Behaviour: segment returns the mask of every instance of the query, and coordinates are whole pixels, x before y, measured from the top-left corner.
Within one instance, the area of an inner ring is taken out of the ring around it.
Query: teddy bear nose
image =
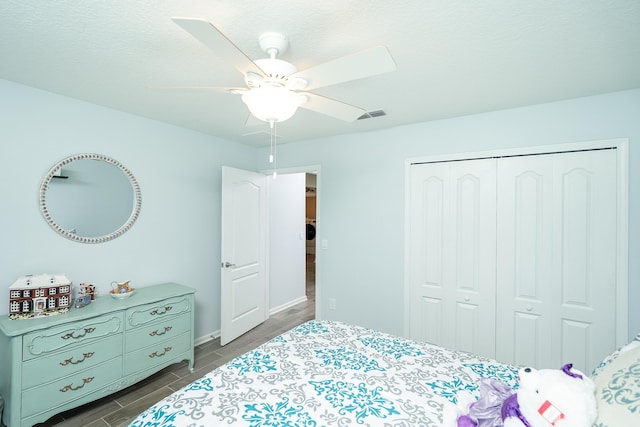
[[[531,368],[528,367],[524,369],[524,372],[529,373],[531,372]]]

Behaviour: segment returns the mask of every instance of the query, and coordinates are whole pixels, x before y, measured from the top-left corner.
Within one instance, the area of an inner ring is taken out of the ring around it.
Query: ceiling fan
[[[259,44],[268,57],[253,61],[218,29],[208,21],[196,18],[174,17],[173,21],[242,73],[246,84],[246,88],[225,88],[203,87],[201,89],[216,89],[240,95],[254,117],[271,124],[289,119],[300,107],[339,119],[350,122],[365,114],[366,110],[340,101],[310,92],[310,90],[393,71],[396,69],[396,64],[387,48],[383,46],[375,47],[346,56],[299,71],[292,63],[276,58],[288,48],[288,40],[283,34],[272,32],[262,34],[259,39]]]

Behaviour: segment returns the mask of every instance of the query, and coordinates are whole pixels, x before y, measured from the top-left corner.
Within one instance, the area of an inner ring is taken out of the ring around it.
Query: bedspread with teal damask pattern
[[[164,399],[138,416],[130,426],[137,427],[166,426],[186,427],[225,425],[260,427],[273,426],[325,426],[366,425],[379,426],[441,426],[443,405],[456,402],[456,394],[461,390],[477,391],[477,380],[483,377],[495,377],[516,388],[518,368],[462,352],[454,352],[434,345],[419,343],[376,331],[338,322],[310,321],[231,361]]]

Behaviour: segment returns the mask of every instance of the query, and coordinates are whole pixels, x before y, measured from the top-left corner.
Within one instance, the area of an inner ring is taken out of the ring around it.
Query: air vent
[[[378,117],[385,116],[386,112],[383,110],[375,110],[367,112],[358,118],[358,120],[368,119]]]

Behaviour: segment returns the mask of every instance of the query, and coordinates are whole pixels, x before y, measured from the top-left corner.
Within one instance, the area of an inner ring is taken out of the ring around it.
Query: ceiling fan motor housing
[[[254,61],[266,74],[268,79],[274,81],[284,83],[288,80],[288,76],[297,72],[297,68],[289,62],[277,59],[265,58],[267,59],[261,59]]]
[[[262,49],[270,58],[260,59],[253,61],[267,74],[264,83],[280,85],[287,85],[289,89],[296,90],[304,88],[307,83],[304,79],[298,78],[293,81],[289,82],[289,76],[299,71],[293,64],[283,60],[277,59],[276,56],[285,52],[288,47],[288,38],[279,32],[268,32],[262,34],[259,38],[259,43]]]
[[[287,50],[288,46],[288,41],[287,37],[280,33],[276,32],[267,32],[260,35],[259,40],[259,44],[262,50],[268,55],[273,58],[278,55],[283,53]]]

